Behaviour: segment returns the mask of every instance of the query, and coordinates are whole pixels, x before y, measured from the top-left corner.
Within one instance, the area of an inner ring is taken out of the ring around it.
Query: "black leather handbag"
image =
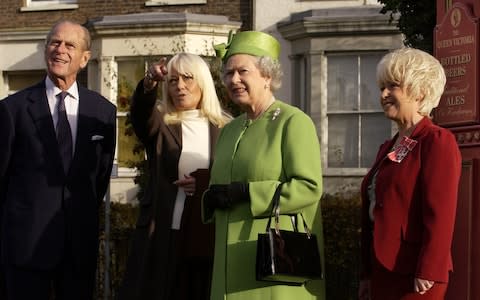
[[[306,232],[299,232],[297,226],[297,220],[296,215],[290,215],[293,227],[293,231],[279,230],[279,219],[280,211],[279,204],[280,192],[282,184],[280,184],[276,190],[272,200],[273,204],[271,213],[266,228],[266,233],[259,233],[257,243],[256,270],[256,280],[263,281],[277,282],[281,284],[292,285],[301,285],[310,280],[321,279],[323,278],[319,251],[315,234],[311,233],[301,213],[300,214]],[[271,228],[271,220],[273,216],[275,219],[275,228]]]

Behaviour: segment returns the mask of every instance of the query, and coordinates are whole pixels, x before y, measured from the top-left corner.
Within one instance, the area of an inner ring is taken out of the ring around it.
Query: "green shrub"
[[[359,194],[346,197],[335,195],[324,195],[322,198],[322,208],[324,235],[325,251],[325,269],[327,295],[327,299],[336,300],[352,300],[357,299],[358,279],[360,256],[360,212],[361,202]]]
[[[360,232],[360,195],[345,196],[331,195],[323,195],[322,200],[322,209],[325,247],[325,267],[327,295],[328,300],[353,300],[357,298],[360,246],[359,248]],[[131,235],[135,226],[138,210],[137,206],[127,204],[111,203],[110,216],[110,265],[109,269],[110,279],[110,287],[109,292],[112,300],[119,285],[125,269]],[[97,274],[96,300],[104,299],[105,241],[104,223],[105,217],[103,205],[100,216],[101,225],[100,236],[100,249]]]
[[[109,277],[109,288],[107,292],[110,296],[107,299],[113,299],[123,276],[125,270],[132,233],[135,227],[138,213],[138,206],[129,204],[111,203],[110,208],[110,225],[109,246],[110,250]],[[106,299],[105,296],[105,242],[106,238],[105,231],[105,208],[104,203],[100,209],[100,238],[99,255],[97,269],[97,278],[95,299],[100,300]]]

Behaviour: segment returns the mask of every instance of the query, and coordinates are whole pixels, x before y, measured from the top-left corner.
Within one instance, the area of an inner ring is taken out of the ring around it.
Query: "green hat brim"
[[[273,36],[259,31],[244,31],[231,36],[231,40],[229,41],[228,45],[222,44],[214,46],[217,56],[222,57],[223,62],[227,61],[230,56],[237,54],[246,54],[256,56],[266,56],[278,61],[280,50],[280,44]]]

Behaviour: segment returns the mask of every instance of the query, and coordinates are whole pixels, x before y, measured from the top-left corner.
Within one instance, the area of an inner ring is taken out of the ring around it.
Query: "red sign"
[[[476,124],[480,124],[479,107],[479,70],[480,66],[478,65],[479,47],[478,41],[479,37],[479,19],[472,16],[471,11],[466,5],[457,2],[453,4],[449,11],[445,14],[442,22],[435,27],[435,45],[434,49],[435,55],[445,69],[447,80],[446,86],[438,107],[434,111],[434,119],[436,123],[442,126],[450,126]]]
[[[445,13],[451,8],[454,3],[462,3],[473,10],[475,16],[480,16],[480,2],[477,0],[438,0],[436,1],[437,13],[437,24],[440,24],[442,21]]]

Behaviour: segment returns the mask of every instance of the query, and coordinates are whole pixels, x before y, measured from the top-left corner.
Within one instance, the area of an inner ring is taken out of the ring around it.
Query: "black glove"
[[[205,205],[213,209],[217,208],[221,209],[225,209],[229,208],[238,203],[243,202],[248,202],[250,199],[249,194],[248,183],[234,182],[230,184],[215,184],[210,186],[206,193],[204,197],[204,201]]]

